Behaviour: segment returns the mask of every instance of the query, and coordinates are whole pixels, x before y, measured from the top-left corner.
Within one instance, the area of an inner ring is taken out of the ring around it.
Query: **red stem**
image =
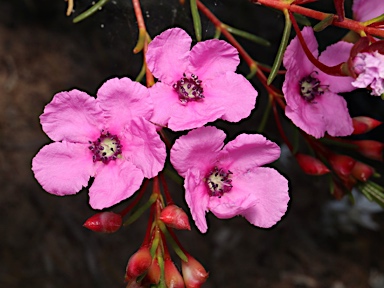
[[[293,26],[298,38],[305,53],[309,60],[318,68],[325,73],[330,75],[337,76],[345,76],[345,75],[342,71],[342,67],[343,63],[341,63],[335,66],[330,67],[322,63],[315,58],[309,49],[304,39],[296,21],[292,13],[290,11],[289,14]]]
[[[155,205],[152,205],[150,211],[150,215],[148,221],[148,223],[145,236],[143,241],[142,246],[149,246],[152,241],[151,233],[152,231],[152,227],[154,216],[154,214],[156,207]]]
[[[159,173],[160,180],[161,180],[164,191],[165,196],[167,204],[167,205],[171,205],[175,203],[174,202],[169,192],[167,184],[163,173]]]
[[[293,151],[293,147],[292,145],[286,136],[280,121],[279,116],[277,110],[275,99],[273,99],[272,101],[274,115],[276,124],[280,134],[286,144],[290,150],[291,151]]]
[[[162,128],[158,131],[159,133],[161,138],[166,145],[168,149],[171,149],[172,147],[171,143],[169,141],[166,136],[164,132],[164,129]]]
[[[146,28],[144,19],[140,5],[140,1],[138,0],[132,0],[132,2],[135,14],[137,20],[137,24],[139,29],[139,33],[145,33],[146,35]],[[146,54],[148,46],[149,41],[147,36],[145,36],[144,42],[143,53],[144,61],[146,68],[146,79],[147,87],[150,87],[154,85],[154,79],[152,74],[149,70],[146,64]]]
[[[286,9],[292,12],[296,13],[312,18],[319,20],[323,20],[331,14],[321,12],[307,8],[303,7],[283,1],[279,0],[251,0],[252,2],[257,3],[280,10],[282,11]],[[338,17],[335,15],[333,20],[332,25],[351,30],[356,32],[359,34],[364,31],[367,34],[374,36],[380,37],[384,37],[384,31],[373,27],[369,27],[365,26],[360,22],[346,18],[341,22],[337,21]]]
[[[137,20],[138,28],[146,30],[144,19],[140,5],[140,1],[138,0],[132,0],[133,7],[135,12],[135,15]]]
[[[122,218],[123,217],[130,211],[131,211],[132,208],[136,206],[136,205],[141,199],[145,192],[148,185],[149,180],[147,179],[145,179],[143,184],[138,193],[138,194],[132,203],[122,211],[118,214],[120,214]]]

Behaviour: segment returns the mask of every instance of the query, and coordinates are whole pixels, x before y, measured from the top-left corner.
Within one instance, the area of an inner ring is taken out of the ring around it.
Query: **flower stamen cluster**
[[[194,74],[191,74],[191,77],[188,78],[184,72],[183,77],[184,78],[182,78],[174,84],[173,83],[173,88],[175,89],[179,96],[179,98],[182,103],[186,103],[192,101],[197,101],[201,100],[205,98],[203,94],[203,88],[201,87],[202,81],[197,78],[199,77]]]
[[[122,151],[122,146],[118,137],[102,130],[100,137],[95,141],[89,141],[90,146],[88,147],[93,153],[93,162],[101,161],[105,164],[108,164],[111,160],[115,160],[121,155]]]
[[[229,177],[233,174],[229,169],[226,173],[224,169],[220,168],[220,170],[216,165],[213,170],[210,172],[206,178],[207,185],[210,191],[210,196],[217,196],[220,198],[224,193],[229,192],[232,188],[233,187],[231,183],[232,181]]]
[[[321,85],[321,83],[318,78],[314,77],[313,74],[318,74],[318,72],[317,71],[313,71],[310,75],[304,77],[299,81],[300,89],[300,94],[307,102],[311,102],[317,97],[324,94],[325,91],[328,86],[326,85]]]

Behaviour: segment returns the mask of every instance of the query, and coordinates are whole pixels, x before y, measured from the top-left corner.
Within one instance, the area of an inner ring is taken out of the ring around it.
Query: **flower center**
[[[116,135],[113,135],[108,132],[104,132],[103,130],[99,138],[95,141],[88,141],[91,145],[88,147],[93,153],[93,162],[100,161],[107,165],[111,160],[116,160],[121,153],[122,152],[121,147],[120,141]]]
[[[210,191],[210,196],[217,196],[220,198],[224,193],[229,192],[232,188],[233,187],[231,183],[233,181],[229,178],[233,174],[232,172],[228,170],[227,172],[223,169],[216,166],[212,169],[212,170],[206,177],[205,179],[207,183],[207,185]]]
[[[187,77],[185,73],[184,73],[182,78],[174,84],[173,83],[173,88],[175,89],[178,94],[180,100],[183,104],[189,102],[202,100],[204,97],[203,92],[203,88],[201,87],[202,81],[197,78],[199,77],[191,73],[191,77]]]
[[[306,101],[311,102],[318,96],[324,94],[325,91],[328,86],[324,85],[320,85],[320,80],[319,82],[318,78],[314,77],[313,74],[318,74],[318,72],[314,70],[311,74],[303,78],[299,81],[300,89],[300,94]]]

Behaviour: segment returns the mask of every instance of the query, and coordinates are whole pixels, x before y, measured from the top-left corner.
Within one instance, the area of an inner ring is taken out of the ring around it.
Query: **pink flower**
[[[362,88],[370,87],[372,90],[371,94],[375,96],[381,96],[384,92],[384,56],[376,51],[372,52],[368,52],[358,53],[354,59],[353,58],[353,62],[355,73],[359,76],[352,83],[353,87]]]
[[[207,231],[207,223],[205,217],[206,211],[211,211],[216,217],[225,219],[240,215],[244,217],[254,225],[266,228],[273,226],[286,212],[289,199],[287,180],[274,169],[261,167],[260,166],[276,160],[280,155],[280,147],[261,135],[254,135],[242,134],[224,146],[223,142],[226,136],[224,132],[214,127],[203,127],[191,131],[177,140],[171,150],[171,162],[179,174],[185,178],[184,186],[186,191],[186,200],[196,225],[203,234]]]
[[[383,14],[384,14],[384,6],[382,0],[354,0],[353,4],[352,9],[354,15],[354,19],[355,19],[361,22],[373,19],[374,18]]]
[[[351,84],[354,78],[348,77],[341,77],[331,76],[322,72],[318,69],[309,61],[304,52],[297,37],[295,37],[291,42],[287,48],[283,59],[284,65],[287,69],[285,81],[282,88],[287,104],[285,111],[286,116],[291,119],[293,123],[307,133],[317,138],[323,137],[326,131],[333,136],[343,136],[350,135],[353,131],[352,119],[349,114],[346,101],[336,93],[352,91],[354,88]],[[334,66],[348,59],[352,44],[341,41],[328,47],[319,57],[319,61],[329,66]],[[318,45],[312,29],[313,28],[305,27],[302,32],[304,38],[312,54],[317,57],[318,53],[317,49]]]
[[[83,92],[76,90],[56,94],[51,102],[45,108],[44,112],[40,117],[43,130],[55,142],[43,147],[34,158],[32,162],[32,169],[37,180],[47,192],[61,196],[74,194],[87,185],[90,177],[95,177],[94,181],[89,190],[90,204],[94,209],[102,209],[113,205],[131,196],[140,186],[144,177],[150,178],[155,176],[163,167],[166,155],[165,146],[156,132],[155,126],[147,120],[151,115],[153,107],[149,97],[148,89],[140,84],[125,78],[119,79],[115,78],[108,81],[97,91],[97,100]]]
[[[147,64],[154,76],[160,80],[149,91],[154,104],[154,111],[151,121],[177,131],[195,128],[220,118],[227,121],[236,122],[248,116],[255,105],[257,92],[243,76],[234,72],[239,63],[238,51],[225,41],[215,39],[199,42],[190,50],[192,40],[184,30],[177,28],[167,30],[154,38],[148,47],[147,55]]]

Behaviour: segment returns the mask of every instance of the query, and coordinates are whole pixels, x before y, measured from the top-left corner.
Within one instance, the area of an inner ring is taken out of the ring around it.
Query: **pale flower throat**
[[[89,141],[90,145],[88,148],[92,151],[93,155],[93,162],[100,161],[107,165],[111,160],[116,160],[120,155],[122,151],[120,141],[116,135],[113,135],[103,130],[99,138],[95,141]]]
[[[173,83],[173,88],[175,89],[178,94],[180,101],[184,104],[188,103],[186,102],[197,101],[201,100],[204,98],[202,85],[202,81],[197,78],[199,77],[191,73],[191,77],[187,77],[185,73],[184,73],[182,78],[174,84]]]
[[[328,87],[329,86],[323,85],[321,85],[321,83],[317,78],[312,75],[318,75],[318,72],[314,71],[309,75],[304,77],[299,81],[299,83],[300,95],[308,102],[312,102],[315,98],[321,95],[325,92]]]
[[[205,178],[205,180],[209,189],[209,192],[210,196],[216,196],[220,198],[224,193],[229,192],[232,188],[233,187],[231,183],[232,181],[230,178],[233,173],[232,172],[228,170],[227,172],[223,169],[216,166],[208,173],[208,174]]]

